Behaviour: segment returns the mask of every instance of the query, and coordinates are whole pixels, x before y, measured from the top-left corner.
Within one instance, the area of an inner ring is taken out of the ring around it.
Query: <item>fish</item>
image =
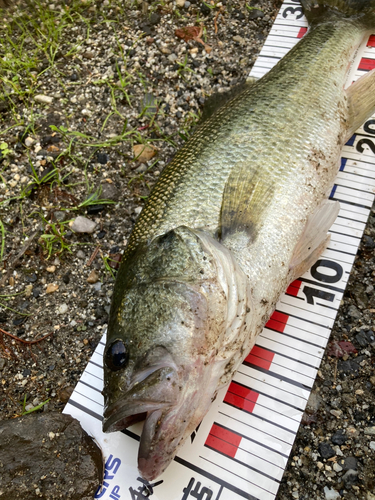
[[[226,386],[252,347],[287,286],[311,267],[329,243],[328,231],[338,214],[339,203],[328,199],[338,170],[341,149],[354,132],[375,110],[375,74],[374,69],[345,89],[350,64],[363,39],[375,28],[375,0],[300,0],[310,26],[307,34],[262,78],[251,82],[198,126],[195,132],[163,171],[133,229],[115,282],[104,354],[104,432],[120,431],[144,419],[138,454],[138,469],[144,479],[152,481],[163,473],[185,441],[201,422],[220,389]]]

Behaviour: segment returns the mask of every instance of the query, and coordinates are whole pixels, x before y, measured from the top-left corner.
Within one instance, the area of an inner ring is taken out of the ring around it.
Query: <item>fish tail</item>
[[[358,22],[364,25],[367,29],[375,28],[375,0],[301,0],[301,3],[304,9],[304,12],[310,25],[318,24],[326,21],[340,19],[350,19]]]

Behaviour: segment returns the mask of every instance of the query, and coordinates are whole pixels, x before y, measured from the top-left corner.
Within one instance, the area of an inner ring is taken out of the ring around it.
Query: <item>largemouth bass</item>
[[[341,149],[350,136],[375,111],[375,73],[371,72],[344,91],[350,63],[361,41],[375,28],[375,0],[301,0],[310,27],[306,36],[264,77],[246,88],[203,123],[163,172],[132,232],[115,285],[104,357],[105,396],[104,431],[119,431],[138,421],[145,420],[139,447],[138,466],[142,477],[150,481],[163,472],[187,437],[194,431],[208,410],[219,389],[227,384],[254,344],[257,336],[271,315],[282,292],[315,262],[328,242],[327,232],[338,214],[338,204],[327,199],[336,176]]]

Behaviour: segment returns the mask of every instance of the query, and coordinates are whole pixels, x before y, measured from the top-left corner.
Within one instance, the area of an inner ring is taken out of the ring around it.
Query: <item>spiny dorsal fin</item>
[[[261,172],[252,170],[247,164],[238,163],[233,169],[228,179],[224,189],[222,206],[221,211],[221,241],[236,231],[246,233],[249,237],[250,242],[256,239],[258,221],[261,220],[260,214],[267,208],[271,199],[274,188],[274,184],[271,179],[264,176]]]
[[[228,91],[221,93],[216,93],[212,95],[206,99],[203,107],[202,116],[200,122],[202,122],[209,118],[219,109],[223,106],[230,100],[249,88],[259,79],[250,76],[246,81],[235,86]]]

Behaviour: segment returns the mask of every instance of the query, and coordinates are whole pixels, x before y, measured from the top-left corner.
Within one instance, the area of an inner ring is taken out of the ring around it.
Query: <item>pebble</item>
[[[374,450],[375,452],[375,441],[371,441],[369,444],[370,449]]]
[[[33,288],[34,287],[30,284],[31,285],[26,285],[25,290],[25,297],[28,298],[31,296]]]
[[[138,215],[141,213],[142,209],[142,207],[136,207],[134,210],[134,212]]]
[[[156,155],[157,151],[154,147],[150,145],[138,144],[133,146],[133,150],[135,158],[139,161],[142,162],[148,161],[154,157]]]
[[[89,234],[93,233],[97,225],[95,222],[82,216],[78,216],[73,222],[71,226],[70,226],[73,231],[79,233],[89,233]]]
[[[342,478],[346,486],[350,486],[354,484],[354,483],[358,481],[358,473],[356,470],[350,469],[349,468]]]
[[[78,257],[76,258],[82,259],[86,259],[86,255],[85,254],[82,250],[78,250],[76,256]]]
[[[371,426],[373,427],[368,427],[364,429],[364,434],[367,435],[375,435],[375,426]]]
[[[40,103],[49,104],[51,104],[53,101],[53,97],[48,96],[40,94],[34,97],[34,100]]]
[[[325,499],[328,500],[335,500],[341,498],[340,494],[335,490],[333,489],[331,489],[326,486],[324,488]]]
[[[334,463],[333,466],[333,470],[336,472],[341,472],[343,469],[338,463]]]
[[[348,315],[354,319],[358,319],[362,317],[362,315],[360,311],[358,310],[356,306],[352,305],[350,305],[348,309]]]
[[[342,445],[346,442],[347,438],[342,430],[340,429],[332,436],[331,440],[333,444],[338,445]]]
[[[91,284],[95,284],[96,283],[99,281],[99,276],[95,270],[92,270],[89,275],[87,279],[87,282]]]
[[[335,456],[335,452],[331,446],[327,443],[325,442],[319,443],[318,450],[323,459],[327,459],[331,458]]]
[[[185,0],[176,0],[176,6],[179,7],[184,7],[185,3]]]
[[[64,303],[60,305],[58,309],[58,314],[65,314],[68,310],[68,305],[65,303]]]
[[[33,138],[29,137],[27,137],[24,142],[26,147],[30,147],[34,144],[35,140]]]
[[[47,266],[46,271],[50,273],[54,273],[56,271],[56,267],[57,266],[53,265],[48,267]]]
[[[346,470],[355,470],[357,467],[357,459],[354,457],[350,457],[352,456],[345,458],[344,463],[343,462],[344,467],[342,467]]]
[[[49,285],[48,283],[46,290],[46,294],[50,294],[53,293],[58,290],[59,286],[57,284],[51,283]]]

